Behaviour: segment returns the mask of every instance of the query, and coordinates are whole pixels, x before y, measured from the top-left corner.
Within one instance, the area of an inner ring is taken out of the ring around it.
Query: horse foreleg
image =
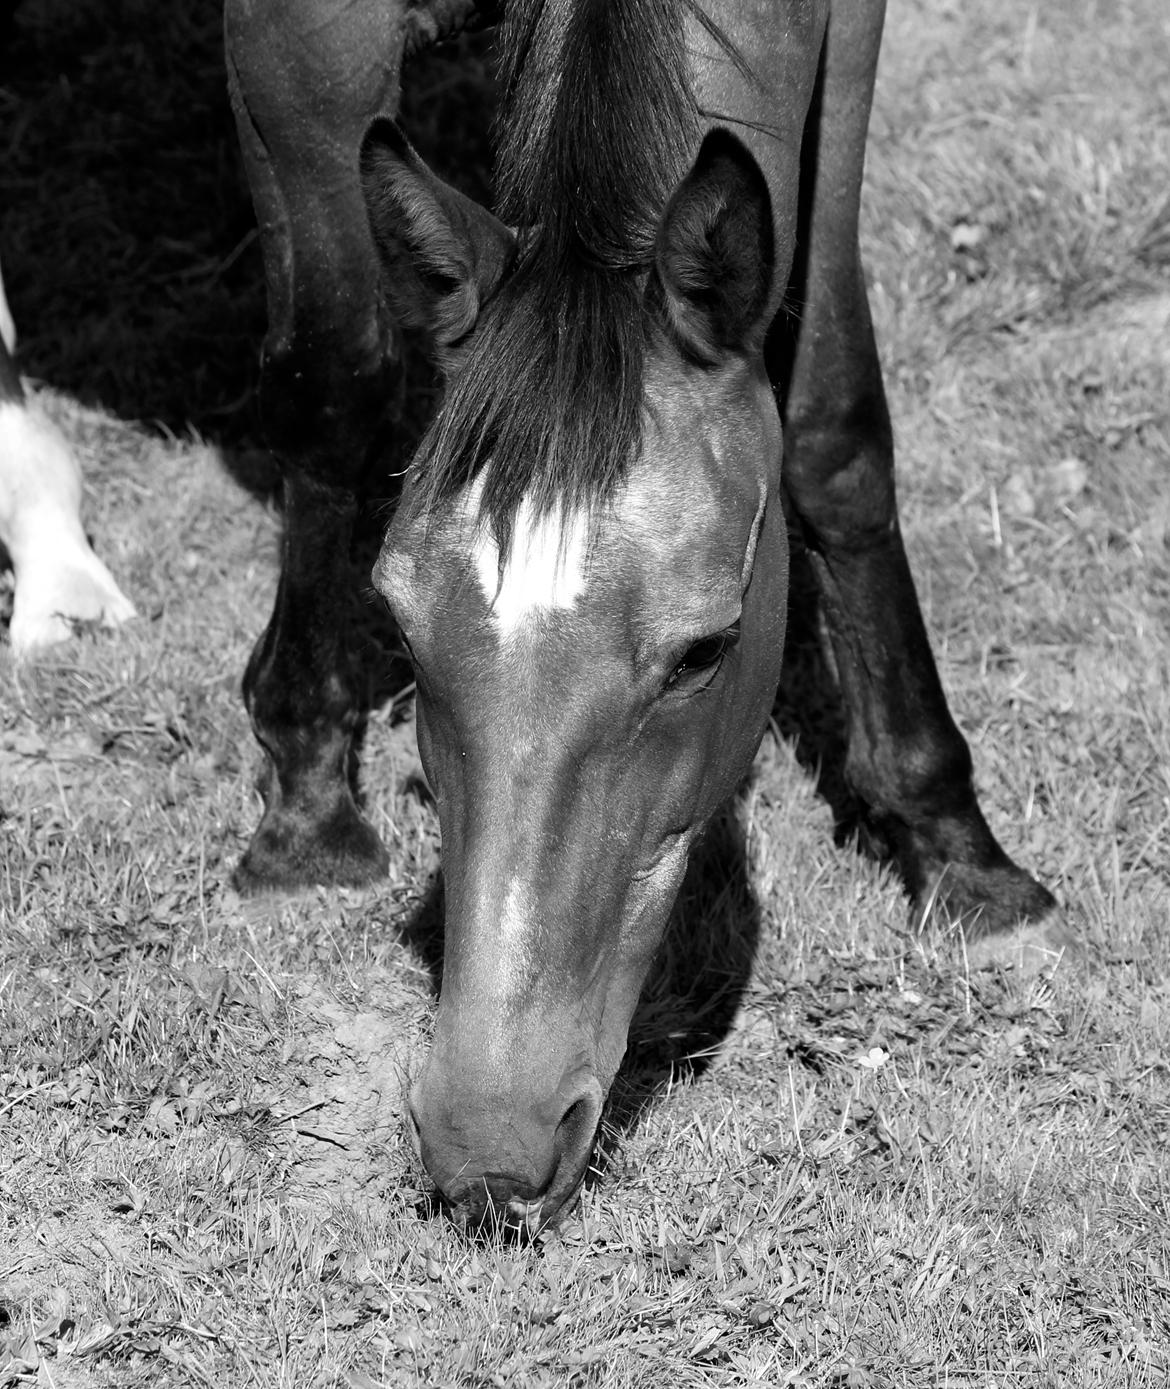
[[[98,622],[111,628],[134,617],[135,609],[91,547],[81,523],[82,479],[79,464],[63,433],[25,394],[13,357],[15,331],[0,279],[0,545],[7,551],[16,579],[10,637],[14,654],[21,659],[72,636],[77,622]]]
[[[355,597],[350,538],[368,489],[374,438],[397,392],[396,335],[380,307],[379,280],[358,174],[361,138],[374,115],[397,107],[404,5],[380,0],[228,0],[225,25],[232,100],[262,237],[269,302],[269,326],[261,366],[261,402],[266,431],[281,468],[284,524],[281,574],[273,615],[246,668],[244,694],[254,730],[267,756],[264,817],[236,873],[242,887],[368,882],[386,872],[387,853],[354,799],[352,744],[360,703],[349,634]]]
[[[244,679],[245,699],[256,735],[266,755],[265,813],[235,876],[242,887],[294,886],[320,882],[362,884],[384,874],[389,862],[376,832],[357,808],[351,777],[352,743],[359,712],[347,635],[350,597],[346,587],[346,567],[357,505],[353,493],[299,473],[284,478],[284,523],[281,572],[273,615],[248,664]]]
[[[802,250],[793,290],[802,308],[795,342],[779,334],[772,365],[785,401],[785,484],[807,540],[831,639],[848,723],[846,778],[891,846],[920,912],[937,903],[961,922],[968,942],[982,942],[975,953],[992,954],[1005,942],[1044,949],[1057,937],[1056,928],[1022,926],[1052,915],[1052,895],[1008,858],[986,823],[973,787],[971,755],[949,712],[927,637],[897,518],[891,431],[858,253],[857,214],[873,66],[880,33],[880,5],[868,12],[849,10],[840,33],[830,27],[819,95],[807,129],[805,168],[815,171],[802,194]]]

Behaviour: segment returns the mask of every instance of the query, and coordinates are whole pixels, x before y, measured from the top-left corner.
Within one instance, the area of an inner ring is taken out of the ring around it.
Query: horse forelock
[[[436,422],[420,454],[415,475],[421,507],[433,507],[486,469],[481,510],[504,545],[522,501],[541,513],[595,508],[613,493],[640,443],[646,347],[650,330],[643,292],[659,218],[691,155],[698,123],[683,37],[682,6],[690,0],[509,0],[502,31],[502,108],[498,131],[497,181],[504,220],[533,230],[514,271],[484,310]]]

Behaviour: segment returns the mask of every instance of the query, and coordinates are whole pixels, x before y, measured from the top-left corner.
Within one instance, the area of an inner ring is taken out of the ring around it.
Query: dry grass
[[[254,749],[236,690],[249,644],[266,619],[275,582],[276,520],[228,480],[218,445],[148,431],[63,396],[42,396],[78,445],[88,474],[89,528],[143,616],[123,634],[82,637],[31,672],[0,669],[0,1386],[528,1386],[1159,1386],[1170,1376],[1170,1228],[1165,1151],[1170,1129],[1170,636],[1170,357],[1168,25],[1161,0],[1033,8],[903,3],[892,10],[875,127],[865,236],[899,439],[905,524],[952,701],[971,739],[987,806],[1009,846],[1059,890],[1087,945],[1048,982],[968,972],[951,941],[909,937],[905,902],[887,874],[832,843],[832,820],[789,744],[768,739],[753,778],[699,873],[641,1010],[592,1188],[562,1233],[526,1250],[468,1246],[433,1213],[396,1117],[403,1086],[428,1032],[436,930],[425,900],[437,857],[436,822],[420,786],[406,699],[374,712],[365,749],[370,810],[393,852],[384,890],[244,904],[225,885],[257,816]],[[203,303],[208,282],[171,267],[117,283],[125,372],[94,357],[107,309],[55,300],[29,279],[39,232],[25,232],[23,284],[12,284],[33,371],[127,414],[187,420],[235,450],[251,428],[214,412],[247,378],[238,361],[185,413],[163,344],[175,323],[228,312]],[[208,265],[227,260],[244,234],[228,199],[222,221],[189,227]],[[118,59],[113,39],[95,40],[71,87],[75,105]],[[35,149],[41,109],[34,106],[17,144]],[[36,20],[97,11],[35,4]],[[4,252],[22,213],[7,202]],[[54,209],[39,200],[28,215],[43,229]]]

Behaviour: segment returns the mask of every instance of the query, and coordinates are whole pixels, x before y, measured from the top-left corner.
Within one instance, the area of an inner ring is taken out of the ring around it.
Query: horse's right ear
[[[482,207],[437,178],[417,155],[395,122],[379,118],[368,131],[361,151],[361,181],[371,229],[385,273],[385,289],[392,309],[402,324],[426,331],[431,339],[441,366],[450,366],[452,348],[474,328],[481,308],[504,277],[517,252],[514,233]]]
[[[657,232],[655,264],[667,320],[681,346],[695,359],[713,366],[728,352],[750,352],[761,348],[768,324],[774,265],[771,201],[765,177],[747,147],[732,132],[717,127],[706,135],[694,165],[671,198]]]

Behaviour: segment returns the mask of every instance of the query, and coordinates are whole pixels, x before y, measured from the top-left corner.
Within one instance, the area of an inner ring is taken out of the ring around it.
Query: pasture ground
[[[953,1389],[1164,1385],[1170,1371],[1170,19],[1163,0],[1073,0],[1061,6],[895,0],[879,82],[864,225],[870,277],[898,435],[904,520],[946,686],[973,747],[986,809],[1008,846],[1055,888],[1085,945],[1046,978],[971,971],[946,933],[909,934],[905,899],[887,873],[833,839],[832,818],[790,738],[773,736],[699,873],[644,1001],[593,1184],[562,1231],[525,1250],[469,1245],[431,1211],[397,1114],[433,1008],[435,820],[419,779],[407,689],[372,713],[363,782],[394,865],[381,892],[242,902],[227,881],[258,815],[255,750],[238,696],[239,673],[273,599],[279,521],[227,475],[252,440],[247,406],[224,411],[250,368],[218,375],[217,323],[229,356],[260,322],[254,264],[215,75],[214,5],[187,7],[180,31],[210,84],[182,94],[217,154],[217,195],[181,191],[198,166],[159,160],[115,189],[90,176],[98,142],[68,139],[100,105],[101,73],[126,49],[111,27],[50,102],[0,95],[21,139],[71,157],[81,205],[41,202],[23,173],[7,186],[0,245],[23,244],[20,276],[6,260],[29,371],[71,391],[40,393],[85,460],[89,529],[142,616],[118,635],[85,633],[34,668],[0,671],[0,1386],[678,1386],[949,1386]],[[45,280],[86,283],[113,227],[121,308],[58,301],[32,282],[38,243],[54,247]],[[152,243],[117,219],[170,173],[190,231]],[[190,137],[166,108],[162,47],[145,43],[131,66],[159,88],[120,128]],[[27,53],[94,6],[27,4],[16,14]],[[187,370],[194,431],[179,428],[174,372]],[[116,350],[87,378],[107,322]]]

